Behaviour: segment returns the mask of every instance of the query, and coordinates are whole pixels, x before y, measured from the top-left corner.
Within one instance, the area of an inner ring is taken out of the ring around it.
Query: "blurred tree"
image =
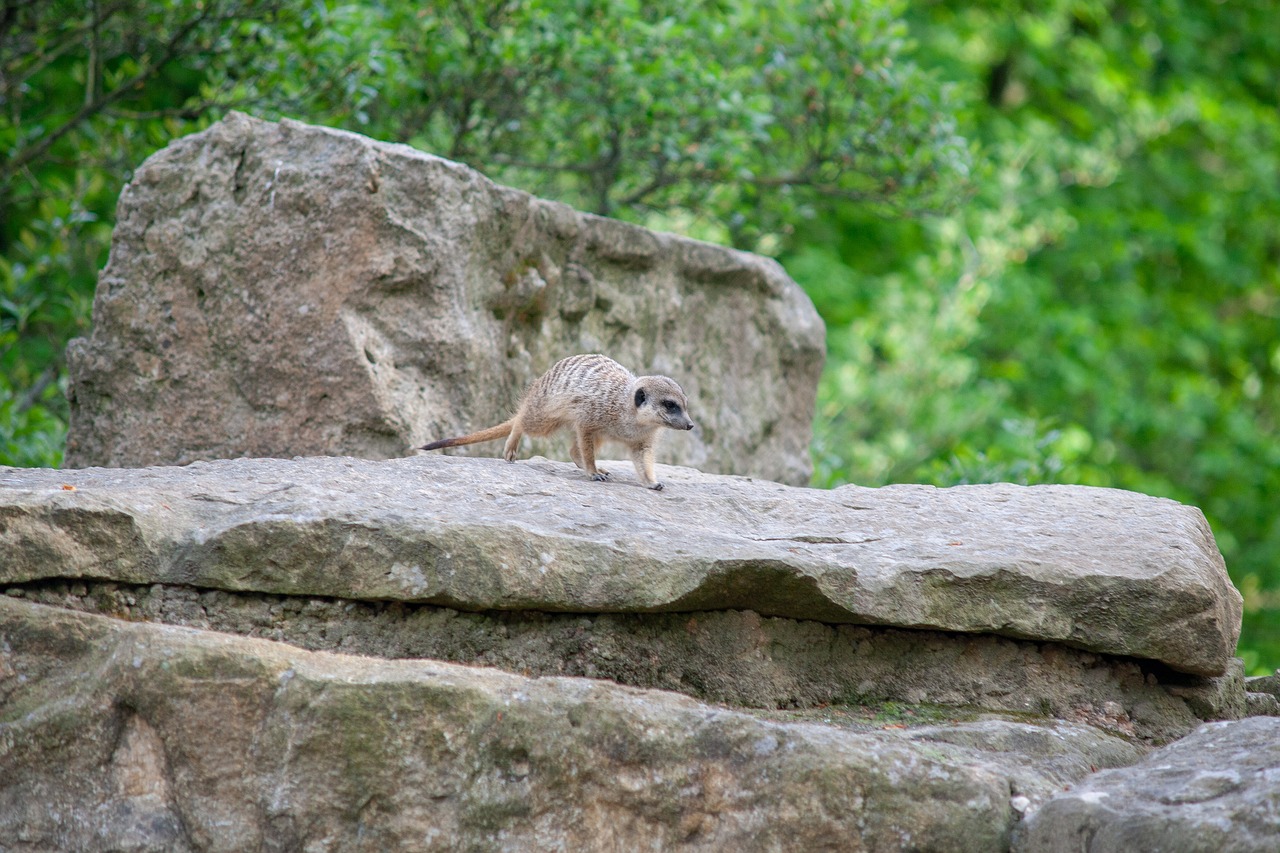
[[[332,8],[316,38],[320,50],[295,55],[275,86],[294,86],[307,116],[324,116],[381,138],[397,140],[474,165],[501,180],[603,215],[642,219],[654,213],[697,219],[746,247],[789,227],[800,209],[820,198],[855,199],[878,210],[913,211],[949,208],[968,170],[968,154],[942,86],[907,60],[898,0],[809,0],[781,2],[591,0],[444,2],[426,8],[384,0]],[[299,86],[350,72],[349,85],[314,91]]]
[[[105,261],[116,197],[135,164],[213,109],[234,103],[226,80],[229,69],[246,70],[238,60],[252,53],[253,26],[269,21],[282,4],[279,0],[178,0],[169,3],[134,0],[8,0],[0,3],[0,239],[0,464],[53,465],[60,461],[66,421],[62,355],[67,339],[86,330],[98,271]]]
[[[0,3],[0,366],[0,463],[58,464],[65,420],[61,354],[65,341],[86,328],[96,275],[105,260],[115,198],[133,166],[174,137],[204,126],[232,107],[350,128],[468,161],[495,177],[606,214],[642,219],[659,213],[749,247],[788,227],[800,209],[820,198],[852,198],[879,210],[945,209],[967,171],[967,154],[941,86],[906,60],[898,0],[808,0],[796,3],[575,0],[447,2],[423,5],[396,0],[286,4],[276,0],[20,0]]]
[[[954,216],[926,223],[883,220],[851,205],[826,208],[797,237],[784,261],[804,281],[831,319],[832,366],[823,382],[816,458],[821,482],[917,480],[942,484],[996,480],[1090,483],[1165,495],[1203,507],[1248,606],[1242,652],[1256,672],[1280,665],[1280,520],[1272,498],[1280,489],[1280,234],[1273,225],[1280,217],[1280,32],[1266,3],[1202,4],[1172,0],[1134,4],[1053,0],[1047,3],[937,2],[912,7],[912,32],[919,40],[918,62],[945,70],[965,101],[959,128],[980,145],[974,197]]]

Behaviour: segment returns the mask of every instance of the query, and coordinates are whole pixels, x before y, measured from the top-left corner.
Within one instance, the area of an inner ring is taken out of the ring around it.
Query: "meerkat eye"
[[[680,408],[678,404],[671,400],[663,401],[664,408],[669,412],[674,413],[678,412]]]

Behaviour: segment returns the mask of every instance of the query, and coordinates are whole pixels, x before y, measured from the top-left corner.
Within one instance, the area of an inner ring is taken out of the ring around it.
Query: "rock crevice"
[[[474,610],[532,610],[591,613],[750,609],[765,616],[989,634],[1060,643],[1089,651],[1149,660],[1192,674],[1215,677],[1226,672],[1237,641],[1242,604],[1198,511],[1173,502],[1110,490],[1060,486],[900,487],[859,492],[864,509],[851,513],[842,505],[849,491],[825,492],[667,468],[668,492],[654,493],[627,482],[592,484],[568,464],[424,457],[381,462],[348,459],[232,460],[136,471],[12,472],[0,478],[8,495],[0,583],[82,575],[134,583],[160,582],[234,591],[408,601]],[[115,554],[116,570],[86,561],[75,543],[89,536],[96,552]],[[796,535],[842,542],[797,542]]]
[[[2,475],[0,587],[34,602],[284,641],[307,648],[396,658],[428,657],[534,674],[602,677],[633,686],[674,689],[708,701],[771,709],[861,701],[924,702],[1095,722],[1117,732],[1164,740],[1186,732],[1204,718],[1240,716],[1246,703],[1239,665],[1231,662],[1241,604],[1194,508],[1126,493],[1071,487],[890,488],[821,492],[673,468],[663,472],[670,488],[658,494],[626,482],[592,483],[566,463],[421,458],[379,462],[352,459],[232,460],[141,470],[11,471]]]

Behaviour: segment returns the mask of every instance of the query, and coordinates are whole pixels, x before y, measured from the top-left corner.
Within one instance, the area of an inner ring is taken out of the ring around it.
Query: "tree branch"
[[[20,415],[30,409],[40,397],[48,386],[58,378],[60,363],[54,362],[46,367],[33,385],[15,401],[15,414]]]
[[[24,82],[37,74],[81,41],[85,33],[96,30],[110,18],[126,8],[131,0],[118,0],[118,2],[99,10],[93,19],[67,33],[61,41],[49,49],[34,56],[26,45],[21,46],[18,59],[4,68],[6,76],[16,75],[16,83]],[[37,60],[35,64],[23,70],[21,74],[17,76],[17,69],[23,60]],[[5,90],[13,89],[13,85],[6,79]]]
[[[153,76],[177,55],[181,46],[194,31],[209,18],[211,12],[204,12],[182,25],[166,44],[159,60],[147,64],[134,75],[111,91],[104,93],[85,104],[69,119],[58,128],[45,135],[36,143],[17,153],[0,171],[0,182],[7,183],[14,174],[28,164],[42,156],[62,138],[70,133],[88,118],[100,112],[125,96],[136,86]]]
[[[618,205],[625,207],[638,206],[643,203],[645,198],[655,192],[677,183],[678,179],[669,175],[667,171],[668,161],[663,157],[657,162],[653,176],[649,182],[618,201]]]

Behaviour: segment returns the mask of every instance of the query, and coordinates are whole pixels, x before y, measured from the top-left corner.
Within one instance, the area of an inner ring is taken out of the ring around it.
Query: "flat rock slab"
[[[963,718],[975,710],[1057,718],[1159,743],[1183,736],[1206,720],[1236,719],[1253,710],[1262,694],[1244,692],[1242,668],[1213,679],[1182,675],[1150,662],[1105,656],[1064,646],[989,635],[823,623],[731,610],[692,613],[596,614],[499,611],[465,612],[435,605],[222,591],[159,583],[139,584],[71,579],[0,587],[11,598],[135,622],[156,622],[272,640],[306,649],[389,659],[424,658],[497,668],[527,676],[575,676],[604,679],[634,687],[673,690],[703,701],[757,709],[820,709],[833,706],[877,707],[885,703],[942,707]]]
[[[0,845],[47,850],[632,850],[640,840],[654,849],[1006,851],[1018,813],[1082,778],[1092,766],[1116,767],[1138,760],[1142,749],[1084,726],[989,721],[946,728],[855,730],[817,723],[764,720],[659,691],[642,691],[585,679],[532,679],[497,671],[418,660],[390,661],[300,650],[287,645],[171,626],[129,623],[0,597]]]
[[[378,462],[342,458],[223,460],[176,468],[56,470],[5,469],[0,477],[0,584],[47,578],[88,578],[270,593],[431,603],[467,610],[528,610],[566,612],[673,612],[738,609],[808,620],[987,633],[1063,643],[1098,652],[1154,660],[1196,675],[1224,673],[1237,643],[1242,604],[1200,511],[1170,501],[1119,491],[1067,486],[849,487],[824,491],[660,467],[666,491],[644,490],[618,464],[614,482],[590,482],[568,463],[425,457]]]
[[[1019,853],[1054,853],[1065,850],[1087,850],[1091,853],[1126,853],[1137,850],[1179,851],[1183,853],[1272,853],[1280,848],[1280,718],[1253,717],[1238,721],[1206,724],[1185,738],[1155,752],[1131,767],[1101,772],[1044,805],[1026,823],[1013,849]]]

